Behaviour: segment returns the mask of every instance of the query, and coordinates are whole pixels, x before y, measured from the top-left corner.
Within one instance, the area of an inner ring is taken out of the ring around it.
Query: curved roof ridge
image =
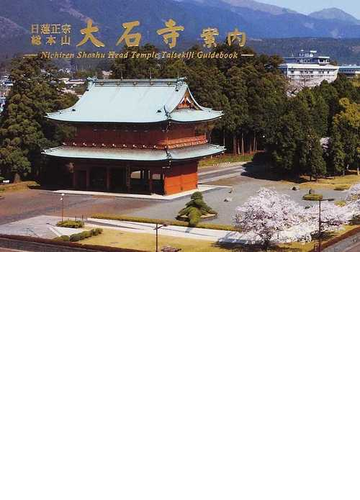
[[[102,87],[105,86],[107,87],[112,86],[134,86],[134,87],[138,85],[143,86],[174,86],[176,87],[186,83],[186,77],[176,78],[161,78],[157,79],[148,77],[150,78],[144,79],[106,79],[88,78],[88,81],[91,86],[93,85]]]

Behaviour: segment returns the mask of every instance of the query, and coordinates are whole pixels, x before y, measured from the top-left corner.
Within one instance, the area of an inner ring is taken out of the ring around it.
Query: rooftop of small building
[[[127,79],[107,80],[89,79],[87,89],[75,105],[70,108],[46,115],[50,119],[63,122],[77,123],[158,123],[171,121],[181,123],[212,121],[221,117],[223,112],[200,106],[192,95],[185,78],[167,79]],[[187,105],[178,107],[186,101]]]
[[[91,84],[102,87],[107,86],[107,87],[118,86],[151,86],[149,87],[158,86],[173,86],[178,87],[185,84],[186,85],[186,77],[167,79],[154,79],[149,77],[148,79],[106,79],[88,78],[88,82]]]
[[[324,65],[318,64],[310,62],[308,63],[297,63],[287,62],[279,65],[280,70],[281,69],[289,68],[300,69],[310,69],[331,70],[338,70],[340,66],[330,65],[332,64]]]
[[[349,64],[347,65],[341,65],[340,68],[341,70],[345,69],[354,70],[360,70],[360,65],[353,64]]]

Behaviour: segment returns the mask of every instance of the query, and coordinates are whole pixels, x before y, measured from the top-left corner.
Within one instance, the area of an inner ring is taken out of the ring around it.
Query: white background
[[[299,500],[359,500],[360,436],[359,385],[360,377],[360,351],[358,319],[358,254],[168,254],[2,254],[1,258],[0,395],[0,500],[119,500],[218,500]]]

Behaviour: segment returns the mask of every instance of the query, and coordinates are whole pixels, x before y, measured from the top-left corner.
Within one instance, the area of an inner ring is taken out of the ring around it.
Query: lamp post
[[[61,201],[62,209],[61,207],[62,217],[62,223],[64,220],[64,199],[65,195],[63,192],[61,195]]]
[[[156,237],[156,252],[158,252],[159,234],[159,230],[164,227],[167,227],[167,224],[160,224],[156,223],[155,227]]]
[[[330,202],[334,201],[334,198],[325,198],[327,199],[322,198],[324,199],[319,199],[319,217],[318,222],[319,220],[318,235],[318,252],[320,252],[322,251],[321,246],[321,232],[322,222],[321,215],[322,205],[321,205],[323,201],[327,201]]]

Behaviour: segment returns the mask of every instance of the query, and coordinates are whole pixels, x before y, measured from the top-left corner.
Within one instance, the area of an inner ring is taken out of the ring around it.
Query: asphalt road
[[[345,252],[360,252],[360,244],[359,242],[357,243],[352,245],[348,247],[343,250]]]
[[[0,224],[4,224],[41,215],[61,215],[61,207],[60,194],[51,191],[43,190],[32,190],[30,189],[6,194],[0,202]],[[65,217],[87,217],[96,213],[129,214],[134,210],[145,208],[150,204],[147,200],[140,200],[120,198],[104,197],[97,197],[85,195],[66,195],[64,205],[64,213]]]

